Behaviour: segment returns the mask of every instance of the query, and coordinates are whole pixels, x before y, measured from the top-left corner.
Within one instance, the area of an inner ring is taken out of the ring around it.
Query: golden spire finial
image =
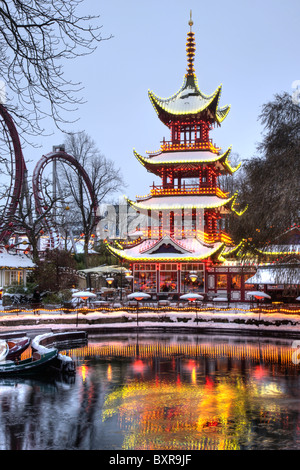
[[[193,22],[192,19],[192,10],[190,10],[190,19],[189,23],[188,23],[190,27],[190,31],[192,31]]]
[[[187,35],[187,42],[186,46],[188,65],[187,72],[186,76],[194,76],[194,69],[193,65],[195,53],[195,41],[194,34],[192,31],[193,22],[192,19],[192,10],[190,10],[190,22],[189,20],[190,31]]]

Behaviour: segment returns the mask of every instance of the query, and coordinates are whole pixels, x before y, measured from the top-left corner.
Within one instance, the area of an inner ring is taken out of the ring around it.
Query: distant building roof
[[[0,253],[0,269],[10,268],[21,269],[31,269],[35,267],[35,265],[31,259],[27,256],[24,254],[10,253],[9,254],[5,248],[0,248],[1,252]]]

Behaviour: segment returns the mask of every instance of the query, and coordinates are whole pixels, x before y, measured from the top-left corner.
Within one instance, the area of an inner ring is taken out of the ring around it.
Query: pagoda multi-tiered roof
[[[232,175],[240,166],[233,168],[229,160],[231,147],[224,152],[209,139],[209,133],[215,125],[219,126],[229,113],[230,106],[219,107],[222,85],[218,87],[214,93],[207,95],[200,90],[194,68],[195,42],[192,30],[188,33],[187,44],[187,54],[188,64],[182,87],[175,94],[168,98],[161,98],[149,90],[148,94],[151,102],[161,121],[170,129],[171,135],[170,141],[162,140],[160,151],[148,153],[145,158],[134,149],[134,154],[138,161],[149,171],[162,179],[162,185],[154,185],[146,196],[137,196],[136,201],[127,199],[128,204],[138,213],[143,213],[152,216],[154,212],[161,214],[164,210],[169,211],[169,217],[180,216],[183,210],[195,216],[195,210],[202,210],[207,224],[206,229],[192,231],[187,237],[187,231],[179,241],[172,230],[168,233],[161,231],[162,218],[154,230],[146,227],[137,230],[138,236],[129,241],[120,242],[115,246],[107,244],[111,253],[125,260],[135,262],[160,262],[172,260],[176,262],[207,260],[218,260],[226,246],[232,242],[229,236],[217,227],[217,221],[230,212],[235,211],[236,194],[231,195],[222,191],[217,181],[220,175]],[[194,178],[198,178],[198,183],[194,183]]]

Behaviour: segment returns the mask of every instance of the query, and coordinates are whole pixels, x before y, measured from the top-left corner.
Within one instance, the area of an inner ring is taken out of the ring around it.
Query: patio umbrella
[[[298,301],[300,301],[300,296],[295,299]]]
[[[126,296],[130,299],[141,300],[146,299],[152,297],[148,294],[143,292],[134,292]]]
[[[127,270],[127,268],[121,266],[115,265],[108,265],[103,266],[99,266],[97,267],[80,270],[80,272],[86,273],[102,274],[125,273]]]
[[[79,291],[72,294],[72,297],[81,298],[84,300],[88,300],[87,299],[92,297],[96,297],[96,294],[93,293],[89,291]]]
[[[202,295],[194,293],[188,293],[181,296],[180,295],[180,299],[192,301],[201,300],[203,300],[204,297]]]
[[[247,294],[256,298],[257,299],[261,299],[265,298],[272,299],[270,298],[272,297],[267,294],[261,291],[251,291],[247,292]]]

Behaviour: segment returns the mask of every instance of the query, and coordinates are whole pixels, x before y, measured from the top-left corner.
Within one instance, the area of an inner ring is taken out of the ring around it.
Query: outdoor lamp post
[[[180,295],[180,299],[186,300],[190,302],[195,302],[195,304],[197,300],[203,300],[204,298],[202,295],[194,293],[188,293],[181,296]],[[198,323],[197,310],[195,306],[196,321],[198,325]]]
[[[128,281],[129,285],[131,282],[131,290],[133,290],[133,286],[132,283],[133,279],[133,275],[129,274],[125,276],[125,280]]]
[[[259,291],[249,291],[248,294],[249,295],[253,297],[258,300],[258,306],[259,304],[259,300],[261,300],[265,298],[270,299],[272,298],[267,294],[265,292]],[[260,322],[261,311],[259,307],[259,320]]]
[[[107,282],[110,287],[114,281],[114,278],[110,277],[108,278],[106,278],[106,282]]]
[[[85,305],[86,307],[88,297],[89,298],[93,298],[97,295],[89,291],[83,291],[81,292],[76,292],[72,294],[72,297],[76,298],[80,298],[85,301]],[[78,309],[77,307],[76,324],[76,328],[78,325]]]
[[[132,293],[127,296],[129,300],[130,299],[135,299],[137,302],[137,327],[138,325],[138,302],[144,299],[147,299],[151,297],[150,295],[143,292],[135,292],[133,293]]]

